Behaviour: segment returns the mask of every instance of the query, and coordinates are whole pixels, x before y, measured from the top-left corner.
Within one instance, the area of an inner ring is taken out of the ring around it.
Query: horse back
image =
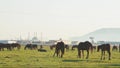
[[[110,44],[102,44],[101,46],[101,50],[104,51],[110,51]]]

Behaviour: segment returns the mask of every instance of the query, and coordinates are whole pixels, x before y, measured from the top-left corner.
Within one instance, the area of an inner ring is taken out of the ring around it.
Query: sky
[[[98,29],[105,28],[119,28],[120,26],[120,0],[0,0],[0,39],[19,39],[21,35],[22,40],[23,39],[27,39],[28,38],[28,34],[30,34],[30,38],[32,38],[33,37],[35,32],[37,32],[37,36],[40,40],[42,36],[42,40],[57,39],[61,38],[64,39],[68,39],[75,36],[81,36]]]

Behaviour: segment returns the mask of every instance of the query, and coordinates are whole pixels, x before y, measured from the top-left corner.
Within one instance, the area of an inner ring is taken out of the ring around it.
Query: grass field
[[[8,50],[2,51],[0,51],[0,67],[2,68],[6,67],[25,68],[30,68],[37,67],[35,68],[46,67],[50,68],[63,67],[74,67],[72,68],[76,67],[87,68],[85,67],[105,68],[111,68],[115,67],[116,68],[120,68],[120,53],[116,51],[112,52],[112,59],[110,60],[108,60],[107,55],[108,55],[106,52],[106,60],[100,60],[100,56],[101,54],[100,52],[96,52],[96,51],[92,54],[90,54],[90,56],[88,60],[81,58],[83,59],[77,58],[77,50],[74,51],[70,50],[66,52],[65,53],[63,58],[54,57],[52,56],[54,52],[54,50],[50,50],[48,46],[44,46],[44,50],[45,49],[48,51],[46,52],[39,52],[36,50],[23,50],[23,46],[20,51],[16,50],[12,51],[6,51]],[[86,55],[86,52],[85,53]]]

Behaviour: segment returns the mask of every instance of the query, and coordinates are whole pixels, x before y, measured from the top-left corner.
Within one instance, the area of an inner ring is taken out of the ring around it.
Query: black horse
[[[11,44],[6,44],[0,43],[0,52],[2,50],[3,52],[5,47],[6,49],[11,51],[12,49],[12,48]]]
[[[118,47],[114,45],[112,48],[112,51],[118,51]]]
[[[55,51],[53,56],[55,56],[55,54],[57,54],[57,58],[58,56],[59,54],[62,59],[62,56],[63,58],[65,47],[64,42],[60,41],[62,42],[58,42],[56,46]],[[60,55],[60,51],[61,51],[61,55]]]
[[[47,50],[43,49],[42,50],[41,48],[37,50],[40,52],[47,52]]]
[[[57,47],[55,46],[57,45],[52,45],[51,44],[50,49],[53,50],[53,48]]]
[[[31,50],[36,49],[37,49],[37,45],[35,44],[27,44],[24,48],[25,51],[27,48]]]
[[[20,44],[16,43],[12,43],[11,45],[12,49],[17,48],[19,50],[20,50],[21,46]]]
[[[72,50],[76,50],[73,48],[77,48],[79,46],[77,45],[73,45],[71,49]]]
[[[69,45],[65,45],[66,51],[70,50],[69,49]]]
[[[111,58],[110,46],[110,44],[101,44],[103,45],[99,45],[97,49],[98,53],[101,48],[101,61],[102,59],[105,60],[105,51],[107,51],[109,55],[109,61],[111,59],[110,56]]]
[[[87,59],[89,58],[89,51],[91,48],[91,54],[93,50],[93,48],[92,44],[88,41],[85,42],[80,42],[78,46],[78,57],[81,58],[81,51],[82,49],[83,57],[84,59],[84,50],[88,51],[87,52],[86,60]]]
[[[67,52],[69,49],[69,45],[66,45],[65,43],[64,47],[66,50]],[[56,45],[51,45],[50,48],[50,50],[54,50],[52,49],[56,47]]]

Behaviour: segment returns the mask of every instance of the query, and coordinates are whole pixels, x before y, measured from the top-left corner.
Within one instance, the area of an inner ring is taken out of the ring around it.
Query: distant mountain
[[[120,41],[120,28],[104,28],[97,30],[93,32],[92,32],[80,37],[72,37],[71,40],[82,41],[91,40],[88,38],[93,37],[94,37],[94,40],[97,41]]]

